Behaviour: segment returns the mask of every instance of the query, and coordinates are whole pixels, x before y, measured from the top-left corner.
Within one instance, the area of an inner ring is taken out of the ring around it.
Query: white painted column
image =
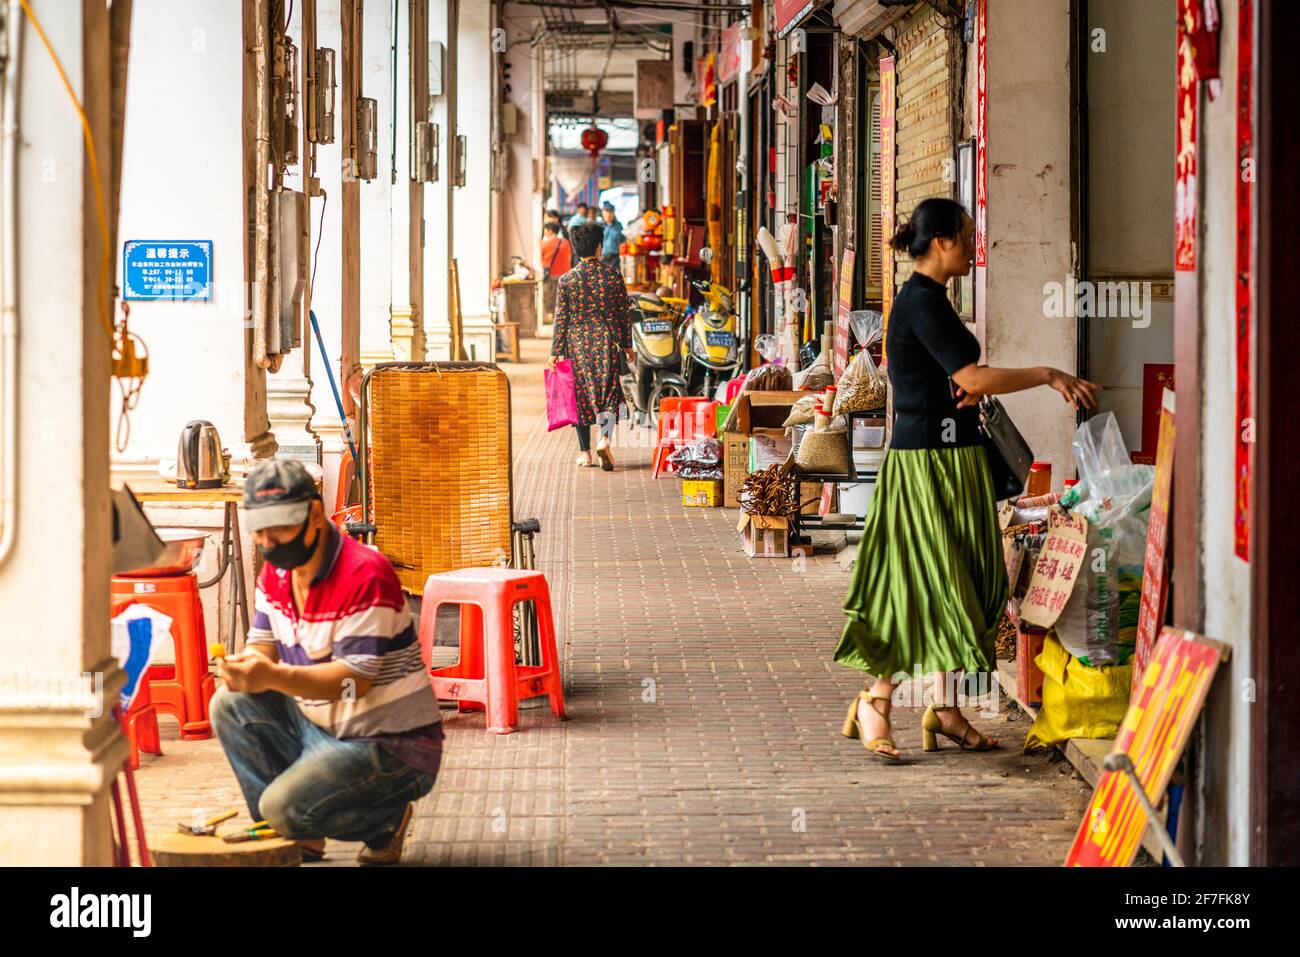
[[[455,133],[451,128],[456,113],[448,91],[454,86],[448,73],[455,56],[456,32],[453,27],[457,0],[429,0],[429,34],[431,43],[441,44],[443,65],[442,92],[431,98],[431,121],[438,126],[438,181],[427,188],[424,260],[424,325],[427,359],[445,362],[450,356],[449,290],[448,283],[450,256],[449,213],[452,209],[452,174]]]
[[[361,181],[360,292],[360,329],[361,363],[367,367],[394,359],[390,329],[395,263],[403,262],[394,243],[393,166],[394,103],[392,65],[393,13],[391,0],[372,0],[364,5],[362,84],[360,95],[377,100],[377,159],[375,180]],[[404,91],[399,87],[400,103],[405,101]],[[399,141],[399,157],[403,144]]]
[[[1063,282],[1072,269],[1070,155],[1070,25],[1068,0],[999,0],[988,5],[987,80],[988,219],[987,318],[986,362],[1001,367],[1049,365],[1073,374],[1077,364],[1076,319],[1045,317],[1044,283]],[[1043,388],[1001,397],[1035,454],[1063,471],[1072,463],[1071,441],[1075,430],[1074,409]]]
[[[495,53],[492,48],[493,8],[490,4],[472,2],[460,4],[457,61],[457,131],[467,138],[465,186],[456,191],[454,217],[454,254],[457,261],[466,358],[489,362],[494,360],[494,336],[489,309],[489,290],[491,279],[491,236],[493,197],[491,190],[492,150],[492,99],[494,92]]]
[[[17,537],[0,571],[0,605],[10,613],[9,626],[0,631],[0,860],[7,866],[101,866],[113,863],[108,790],[129,749],[109,710],[125,680],[115,660],[109,657],[108,584],[111,571],[111,509],[109,497],[109,337],[96,303],[101,244],[81,125],[42,45],[28,21],[21,24],[16,172],[17,262],[18,374],[16,522],[3,531]],[[108,20],[105,4],[68,5],[64,0],[30,0],[91,122],[105,191],[110,190]]]

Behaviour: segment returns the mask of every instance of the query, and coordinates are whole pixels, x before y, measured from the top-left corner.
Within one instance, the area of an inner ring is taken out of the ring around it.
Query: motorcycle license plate
[[[647,334],[666,333],[671,331],[672,325],[670,321],[666,320],[646,320],[642,322],[642,331]]]
[[[714,331],[710,330],[705,332],[706,344],[711,347],[732,347],[735,343],[734,333],[730,331]]]

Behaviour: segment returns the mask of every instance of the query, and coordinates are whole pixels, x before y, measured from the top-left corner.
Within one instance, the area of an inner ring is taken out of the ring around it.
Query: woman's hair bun
[[[910,221],[901,225],[896,231],[890,241],[891,247],[897,251],[904,252],[908,252],[911,246],[916,239],[916,229]]]

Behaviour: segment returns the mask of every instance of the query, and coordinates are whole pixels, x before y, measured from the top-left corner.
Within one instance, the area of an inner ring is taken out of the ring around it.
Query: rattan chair
[[[515,522],[513,509],[511,414],[509,380],[495,364],[481,362],[397,363],[378,364],[363,377],[359,412],[360,456],[359,482],[363,521],[348,523],[349,532],[376,546],[391,561],[406,592],[420,594],[429,575],[464,568],[498,565],[532,569],[534,560],[533,535],[540,530],[536,519]]]

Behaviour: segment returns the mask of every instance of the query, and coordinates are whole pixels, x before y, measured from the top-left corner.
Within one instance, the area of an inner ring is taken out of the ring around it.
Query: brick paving
[[[443,768],[433,792],[418,804],[404,860],[416,865],[881,864],[1060,865],[1086,803],[1086,789],[1065,763],[1017,751],[1029,722],[1013,707],[975,722],[1008,746],[994,753],[920,752],[919,709],[895,708],[895,737],[910,759],[901,766],[884,765],[838,733],[845,707],[860,686],[859,675],[829,661],[842,624],[840,605],[848,578],[827,549],[804,561],[747,559],[738,547],[734,510],[682,508],[676,479],[650,479],[650,450],[641,436],[623,427],[615,451],[620,470],[575,469],[573,430],[546,433],[538,367],[547,344],[525,339],[525,365],[506,365],[514,390],[516,516],[541,519],[537,561],[550,580],[566,676],[567,723],[554,720],[542,699],[522,711],[520,732],[502,736],[485,733],[482,715],[444,712],[447,741]],[[216,742],[179,742],[174,724],[164,719],[164,758],[145,757],[139,782],[150,827],[239,804],[237,788]],[[331,842],[325,864],[351,864],[356,847]]]

